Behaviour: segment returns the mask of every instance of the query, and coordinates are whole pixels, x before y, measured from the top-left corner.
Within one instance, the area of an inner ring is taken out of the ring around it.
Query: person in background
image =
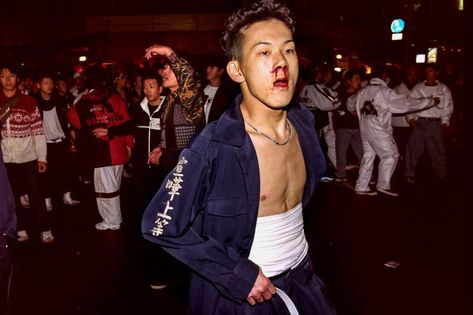
[[[236,95],[235,84],[229,79],[225,69],[226,65],[224,57],[216,56],[209,59],[207,63],[208,65],[206,69],[206,78],[208,83],[204,88],[204,93],[207,97],[204,107],[206,124],[218,119],[225,110]]]
[[[345,73],[343,83],[339,90],[337,91],[341,104],[337,110],[333,112],[333,123],[336,135],[336,157],[337,165],[335,175],[335,182],[343,182],[348,180],[346,173],[347,159],[349,145],[352,148],[359,163],[361,162],[363,152],[358,119],[347,110],[347,100],[359,90],[361,85],[361,76],[359,72],[355,70],[350,70]]]
[[[88,68],[85,74],[87,85],[87,91],[74,106],[68,110],[68,120],[75,129],[78,137],[76,142],[79,159],[85,168],[94,169],[94,184],[96,200],[99,213],[103,220],[95,225],[96,230],[116,230],[120,229],[122,221],[120,202],[120,188],[125,163],[129,160],[133,143],[132,126],[125,102],[117,95],[108,90],[105,85],[105,73],[99,64]]]
[[[439,70],[435,64],[427,64],[424,71],[425,81],[418,84],[412,89],[411,97],[434,97],[439,99],[440,103],[436,106],[424,111],[418,112],[408,116],[409,122],[413,127],[407,146],[404,175],[407,182],[414,183],[416,167],[420,157],[425,151],[429,158],[435,178],[440,179],[447,177],[447,160],[444,140],[443,136],[449,125],[451,117],[454,111],[454,106],[451,92],[449,88],[444,84],[438,81]]]
[[[47,145],[47,152],[48,168],[46,172],[41,175],[42,189],[46,204],[47,210],[51,211],[53,204],[60,200],[67,205],[75,206],[81,203],[73,199],[71,195],[72,177],[69,160],[70,135],[67,117],[68,105],[68,100],[64,97],[54,92],[53,75],[46,72],[38,74],[37,81],[38,92],[33,95],[38,105],[42,119],[44,132]]]
[[[13,63],[0,64],[0,83],[1,87],[0,98],[1,120],[2,120],[1,143],[5,165],[10,183],[15,196],[18,224],[17,239],[21,242],[28,240],[26,213],[19,200],[25,189],[29,197],[33,215],[43,243],[50,243],[54,241],[54,237],[51,231],[51,224],[44,201],[40,194],[39,174],[47,171],[47,148],[40,113],[35,99],[20,92],[16,86],[18,79],[17,75],[18,70]]]
[[[426,109],[426,108],[435,106],[439,100],[432,97],[428,97],[420,99],[414,99],[397,93],[392,89],[388,87],[386,82],[388,77],[385,69],[377,69],[368,85],[353,96],[349,98],[347,106],[348,110],[356,113],[360,122],[360,131],[363,148],[363,155],[358,176],[354,190],[356,194],[363,195],[375,195],[379,192],[392,197],[398,197],[399,193],[391,189],[391,178],[396,167],[399,156],[398,150],[392,132],[392,125],[391,118],[393,113],[399,114]],[[376,185],[376,192],[370,189],[369,184],[372,174],[374,161],[377,155],[380,160],[378,168],[378,177]]]

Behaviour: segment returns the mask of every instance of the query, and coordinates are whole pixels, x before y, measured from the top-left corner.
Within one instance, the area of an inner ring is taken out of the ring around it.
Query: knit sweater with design
[[[1,141],[3,156],[5,163],[24,163],[37,160],[46,162],[47,150],[46,142],[43,130],[42,120],[35,100],[31,96],[23,95],[18,91],[13,97],[7,97],[0,90],[0,108],[4,107],[8,101],[20,95],[20,101],[11,109],[11,113],[7,119],[2,120]]]

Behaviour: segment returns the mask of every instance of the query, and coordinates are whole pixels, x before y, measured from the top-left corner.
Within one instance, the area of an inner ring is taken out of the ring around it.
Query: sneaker
[[[47,230],[49,231],[43,231],[41,234],[41,241],[44,243],[50,243],[54,241],[54,237],[51,232],[51,230]]]
[[[151,289],[156,290],[161,290],[166,288],[167,286],[168,288],[168,284],[163,282],[164,283],[158,282],[156,283],[152,283],[150,286]]]
[[[26,230],[19,230],[21,231],[17,231],[17,237],[18,235],[17,241],[20,242],[24,242],[28,240],[29,238],[27,233]]]
[[[75,206],[80,204],[80,201],[72,199],[71,194],[70,192],[66,192],[63,196],[63,203],[67,205]]]
[[[328,176],[324,176],[321,178],[321,182],[325,183],[329,182],[333,182],[334,180],[334,178]]]
[[[384,266],[386,266],[386,267],[395,269],[400,267],[400,262],[396,261],[389,261],[385,263],[384,262]]]
[[[26,209],[31,208],[31,206],[29,200],[29,196],[27,194],[23,194],[25,195],[20,196],[20,201],[22,208]]]
[[[399,193],[396,192],[391,190],[392,189],[385,189],[377,188],[377,191],[384,194],[394,197],[399,197]]]
[[[368,190],[366,191],[355,191],[356,194],[360,195],[364,195],[373,196],[377,195],[377,192],[372,190]]]
[[[107,223],[103,221],[98,223],[95,226],[96,229],[99,230],[103,231],[106,230],[118,230],[120,229],[120,225],[115,225],[107,224]]]
[[[340,177],[336,176],[334,180],[336,181],[334,182],[344,182],[348,181],[348,178],[346,177]]]
[[[52,205],[51,198],[45,198],[45,200],[46,210],[49,211],[47,212],[52,211]]]
[[[406,182],[414,184],[416,182],[414,177],[412,176],[406,176],[405,179]]]

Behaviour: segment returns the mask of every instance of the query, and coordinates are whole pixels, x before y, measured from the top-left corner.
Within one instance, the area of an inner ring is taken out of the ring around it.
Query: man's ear
[[[239,63],[237,60],[233,60],[227,63],[226,69],[229,76],[232,80],[239,84],[245,81],[245,79],[241,71]]]
[[[162,93],[163,89],[163,87],[161,86],[159,86],[158,90],[160,94]]]

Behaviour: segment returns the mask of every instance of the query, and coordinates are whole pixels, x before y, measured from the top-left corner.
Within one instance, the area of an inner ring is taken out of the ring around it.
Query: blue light
[[[394,33],[398,33],[402,32],[405,28],[405,23],[403,19],[396,19],[392,21],[391,26],[391,31]]]

